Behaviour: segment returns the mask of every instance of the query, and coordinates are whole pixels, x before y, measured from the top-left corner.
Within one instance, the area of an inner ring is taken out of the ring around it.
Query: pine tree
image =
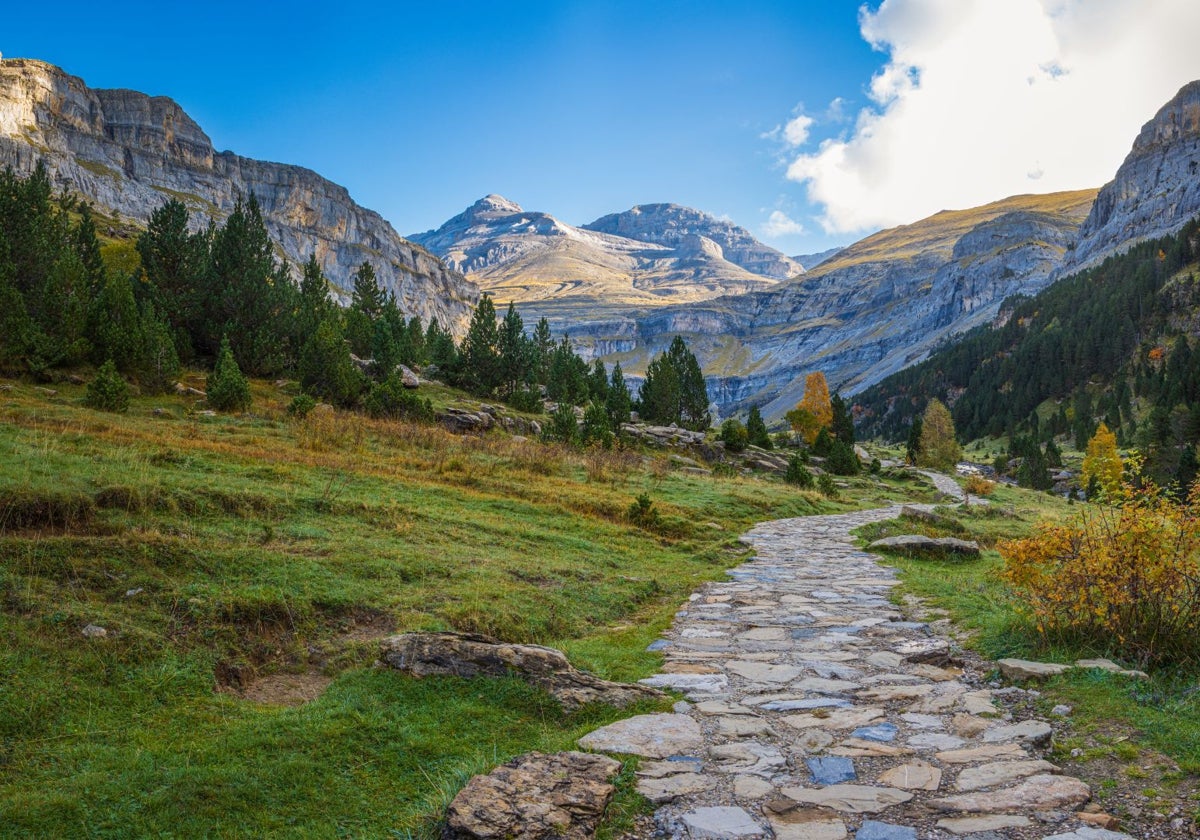
[[[342,406],[351,406],[362,391],[362,376],[352,361],[349,349],[335,314],[331,314],[319,324],[302,349],[297,369],[300,385],[306,391],[331,403]]]
[[[503,396],[509,398],[532,379],[533,350],[529,339],[525,336],[523,320],[511,301],[501,323],[497,335],[498,363],[498,376]]]
[[[139,235],[136,245],[148,285],[153,291],[156,305],[162,313],[176,339],[178,349],[190,352],[203,344],[203,323],[202,299],[207,284],[211,231],[194,234],[188,231],[188,211],[181,201],[172,198],[151,214],[146,230]]]
[[[132,285],[129,276],[115,272],[106,277],[97,295],[93,300],[89,320],[89,330],[95,361],[111,359],[122,372],[129,372],[135,367],[142,342],[140,331],[142,317],[134,297]]]
[[[379,286],[374,268],[369,263],[364,261],[355,272],[350,305],[346,314],[345,329],[352,353],[360,357],[369,358],[372,351],[372,344],[375,337],[375,325],[382,316],[387,302],[386,292]]]
[[[581,405],[588,400],[588,369],[586,363],[575,353],[568,336],[564,335],[551,354],[546,384],[548,397],[554,402],[572,405]]]
[[[746,427],[749,444],[768,450],[773,449],[773,443],[758,406],[752,406],[747,420]]]
[[[677,372],[664,355],[660,355],[649,363],[639,392],[638,411],[640,418],[647,423],[661,425],[668,425],[679,422],[681,416],[680,401],[680,384]]]
[[[463,374],[467,388],[478,396],[489,396],[500,384],[500,357],[498,349],[499,337],[496,312],[490,296],[483,294],[474,312],[460,351]]]
[[[706,386],[701,369],[695,356],[689,349],[681,336],[675,336],[665,355],[669,364],[674,368],[679,384],[679,424],[693,430],[703,430],[710,426],[709,400]]]
[[[912,465],[916,465],[921,454],[921,438],[923,430],[923,420],[921,416],[917,414],[913,419],[910,427],[906,445],[906,452],[905,459],[908,464]]]
[[[917,458],[918,465],[946,472],[952,472],[962,456],[962,450],[957,440],[953,421],[949,411],[943,403],[935,399],[930,401],[922,418],[922,428],[920,438],[920,451]]]
[[[832,435],[840,441],[853,445],[855,441],[855,429],[849,406],[839,394],[834,394],[830,401],[831,415],[830,430]]]
[[[737,453],[744,451],[748,443],[748,435],[746,427],[735,418],[729,418],[722,423],[718,439],[724,443],[727,452]]]
[[[129,392],[127,384],[118,371],[114,363],[110,358],[99,369],[96,376],[89,384],[84,402],[89,407],[99,410],[122,413],[129,408]]]
[[[607,399],[609,380],[608,374],[601,359],[595,359],[588,375],[588,389],[591,400],[603,405]]]
[[[605,408],[609,418],[611,428],[616,432],[620,431],[622,424],[628,423],[632,407],[632,399],[628,388],[625,382],[620,364],[614,362],[605,403]]]
[[[153,301],[148,299],[142,305],[140,314],[139,345],[135,365],[138,380],[145,392],[152,394],[166,393],[178,377],[181,365],[175,343],[175,338],[167,321],[161,317]]]
[[[546,318],[542,316],[536,325],[532,339],[532,353],[533,381],[545,385],[549,384],[549,371],[552,354],[555,346],[549,324]]]
[[[315,331],[318,325],[335,310],[335,305],[329,296],[329,283],[314,253],[304,264],[298,292],[295,320],[295,333],[293,339],[298,357],[299,351]]]
[[[246,411],[250,406],[252,401],[248,383],[238,365],[227,337],[223,337],[221,343],[213,373],[207,380],[206,388],[208,405],[218,411]]]

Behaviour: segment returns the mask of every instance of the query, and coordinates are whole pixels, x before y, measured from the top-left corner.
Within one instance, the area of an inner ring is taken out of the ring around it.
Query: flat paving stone
[[[875,821],[866,820],[855,834],[855,840],[917,840],[917,834],[914,828]]]
[[[900,729],[894,724],[886,722],[858,728],[851,733],[852,737],[870,741],[887,742],[893,741]]]
[[[877,780],[881,784],[907,790],[915,790],[936,791],[940,785],[942,774],[941,769],[924,761],[914,760],[890,769],[881,774]]]
[[[830,785],[845,782],[851,782],[857,780],[857,774],[852,760],[844,757],[830,756],[816,757],[804,759],[812,777],[813,783],[821,785]]]
[[[698,723],[691,716],[675,714],[656,714],[635,716],[600,728],[582,737],[578,742],[581,747],[590,751],[638,755],[653,758],[662,758],[699,749],[703,743],[703,734]]]
[[[694,809],[683,814],[681,820],[688,831],[688,837],[694,840],[725,840],[725,838],[748,838],[761,836],[765,834],[764,828],[744,809],[736,806],[712,806]]]
[[[784,796],[803,804],[831,808],[838,811],[855,814],[878,812],[913,799],[912,793],[893,788],[851,784],[837,784],[819,789],[813,789],[794,787],[785,787],[780,791]]]
[[[971,835],[980,833],[997,831],[1009,828],[1023,828],[1032,825],[1032,819],[1019,815],[986,815],[979,816],[952,818],[946,818],[938,821],[937,826],[959,836]]]

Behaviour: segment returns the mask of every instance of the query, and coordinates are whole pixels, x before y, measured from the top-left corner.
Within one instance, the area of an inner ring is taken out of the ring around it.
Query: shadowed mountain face
[[[206,134],[174,101],[127,90],[91,89],[80,79],[42,61],[0,59],[0,164],[27,175],[39,161],[44,162],[56,186],[86,198],[106,216],[142,224],[170,197],[187,204],[196,228],[227,217],[237,196],[253,193],[260,203],[266,228],[294,269],[315,254],[329,279],[345,292],[352,287],[352,273],[364,261],[372,263],[381,284],[395,294],[402,310],[426,321],[434,317],[457,331],[463,328],[478,297],[478,288],[424,249],[400,237],[380,215],[355,203],[345,189],[302,167],[246,159],[230,152],[216,152]]]
[[[599,313],[636,310],[768,288],[782,279],[802,272],[802,268],[784,255],[756,241],[748,231],[695,210],[674,205],[652,205],[605,217],[583,228],[570,225],[546,213],[529,211],[500,196],[490,194],[437,229],[410,237],[446,261],[449,266],[467,274],[502,304],[514,300],[529,317],[565,311],[593,316]]]

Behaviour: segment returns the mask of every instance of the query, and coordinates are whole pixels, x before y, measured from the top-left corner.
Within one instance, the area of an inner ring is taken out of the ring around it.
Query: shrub
[[[129,405],[129,388],[119,373],[112,359],[108,359],[99,369],[96,376],[89,384],[84,402],[89,407],[99,410],[114,412],[125,412]]]
[[[861,466],[852,444],[834,438],[831,444],[826,467],[834,474],[846,476],[857,475]]]
[[[659,524],[659,513],[654,507],[653,502],[647,493],[643,492],[636,497],[627,510],[627,518],[634,524],[640,527],[653,528]]]
[[[1001,575],[1019,592],[1020,605],[1042,638],[1112,648],[1144,665],[1195,664],[1200,653],[1200,492],[1194,490],[1182,504],[1171,501],[1160,489],[1150,486],[1141,489],[1123,488],[1118,505],[1083,508],[1074,523],[1065,525],[1041,524],[1034,536],[998,545],[1005,562]]]
[[[578,434],[578,426],[573,406],[564,401],[558,404],[543,432],[543,436],[549,440],[570,444],[576,441]]]
[[[248,383],[235,360],[227,338],[223,338],[213,374],[208,378],[206,388],[208,405],[218,411],[244,411],[251,406],[251,396]]]
[[[605,448],[611,448],[613,443],[613,434],[609,427],[609,418],[603,403],[593,401],[589,403],[585,410],[582,424],[579,430],[579,441],[584,444],[599,443]]]
[[[542,398],[540,392],[535,389],[524,388],[514,391],[508,400],[508,404],[517,411],[534,414],[543,414]]]
[[[364,401],[364,409],[370,416],[397,419],[402,417],[419,420],[431,420],[434,414],[432,404],[428,399],[422,400],[414,391],[405,388],[399,375],[393,372],[386,379],[373,385]]]
[[[724,421],[721,427],[719,438],[725,445],[727,451],[737,453],[745,450],[749,441],[747,429],[740,421],[731,418]]]
[[[298,419],[304,419],[316,405],[316,400],[311,396],[303,393],[298,395],[292,400],[287,409],[288,414]]]
[[[814,485],[814,479],[812,473],[805,467],[804,462],[799,455],[793,454],[789,459],[784,478],[787,483],[797,486],[803,489],[811,489]]]
[[[964,482],[963,488],[965,493],[969,495],[980,496],[990,496],[995,489],[995,482],[989,480],[977,474],[973,474],[968,476]]]
[[[823,495],[829,498],[834,498],[839,494],[830,474],[826,473],[821,473],[817,479],[817,488]]]
[[[869,465],[869,473],[872,475],[880,475],[882,470],[882,464],[879,458],[872,458],[872,459]]]

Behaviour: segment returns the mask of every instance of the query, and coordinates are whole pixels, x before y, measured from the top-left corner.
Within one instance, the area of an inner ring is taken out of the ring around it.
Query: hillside
[[[231,213],[238,195],[256,195],[272,240],[296,271],[314,253],[330,282],[348,296],[354,270],[364,261],[371,263],[382,286],[394,294],[403,311],[426,322],[433,317],[457,332],[463,328],[479,293],[475,286],[418,245],[400,237],[380,215],[355,203],[345,189],[302,167],[254,160],[215,150],[206,133],[172,100],[128,90],[91,89],[81,80],[52,65],[28,59],[0,59],[0,167],[12,167],[17,174],[28,175],[39,161],[45,164],[56,187],[86,198],[105,216],[141,227],[169,197],[186,203],[198,229],[211,219],[220,223]]]
[[[1200,366],[1190,348],[1200,335],[1196,312],[1200,297],[1196,281],[1200,244],[1200,223],[1193,219],[1175,236],[1143,242],[1091,269],[1062,280],[1033,298],[1020,298],[1006,304],[1000,325],[982,327],[916,366],[896,374],[855,397],[864,433],[897,439],[932,397],[951,404],[956,426],[962,439],[1023,433],[1043,438],[1070,433],[1076,446],[1084,444],[1102,420],[1126,443],[1160,450],[1166,459],[1157,464],[1159,478],[1170,477],[1178,464],[1179,448],[1200,441],[1200,427],[1187,418],[1200,415]]]

